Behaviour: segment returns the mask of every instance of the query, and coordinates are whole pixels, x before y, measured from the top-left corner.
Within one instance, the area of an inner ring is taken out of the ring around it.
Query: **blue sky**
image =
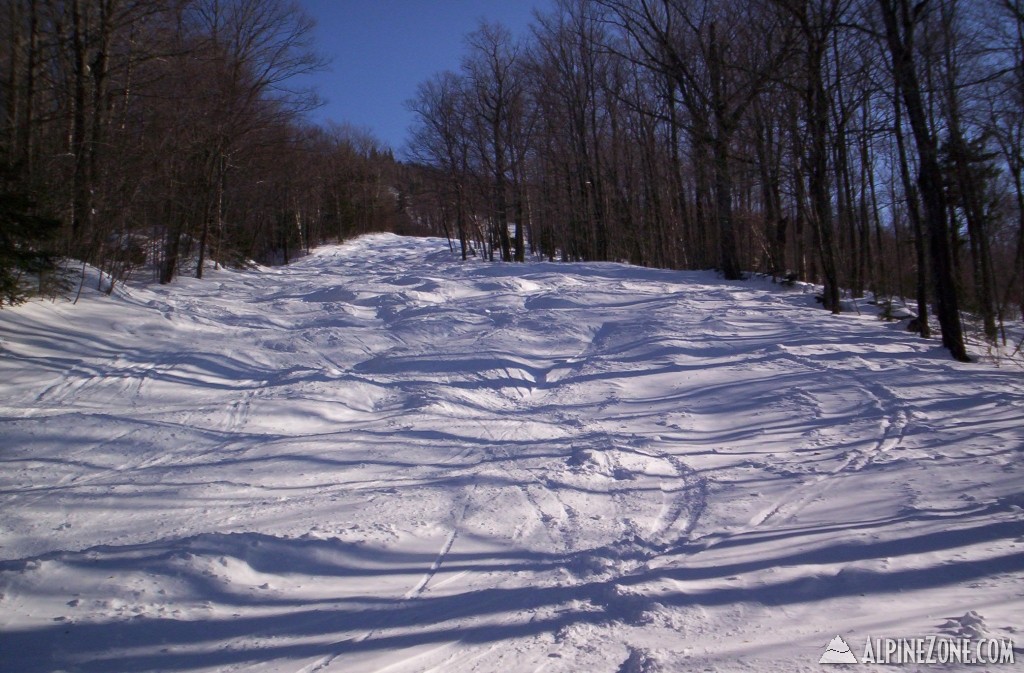
[[[533,8],[545,9],[551,6],[549,0],[300,0],[300,4],[317,22],[315,37],[318,51],[331,61],[327,71],[310,78],[328,104],[310,115],[316,123],[332,120],[366,128],[400,154],[413,118],[404,104],[414,96],[418,83],[445,69],[457,70],[464,52],[464,36],[476,28],[480,19],[502,22],[517,35],[525,35],[531,22]]]

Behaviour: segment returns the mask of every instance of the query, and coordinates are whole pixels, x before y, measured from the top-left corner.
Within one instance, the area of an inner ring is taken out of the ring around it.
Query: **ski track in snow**
[[[973,636],[1020,638],[1024,569],[1024,385],[1018,369],[953,363],[938,346],[867,315],[832,316],[814,308],[811,294],[760,280],[726,283],[709,273],[650,270],[614,264],[489,264],[455,259],[444,241],[376,235],[320,250],[286,268],[210,272],[206,280],[85,295],[77,306],[39,302],[0,313],[0,671],[304,671],[518,671],[819,670],[817,659],[838,632],[854,647],[866,637],[946,633],[969,617]]]

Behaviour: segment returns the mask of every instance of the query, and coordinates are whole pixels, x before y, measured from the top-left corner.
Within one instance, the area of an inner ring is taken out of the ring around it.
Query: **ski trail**
[[[460,526],[469,508],[472,491],[476,489],[475,484],[470,492],[464,496],[461,510],[452,523],[452,528],[446,537],[434,560],[412,588],[402,596],[402,600],[411,603],[415,601],[426,592],[431,581],[442,567],[446,558],[457,540]],[[317,673],[328,670],[337,659],[344,655],[344,646],[348,643],[362,643],[372,639],[388,627],[391,620],[386,620],[358,635],[335,642],[330,647],[337,651],[319,658],[315,661],[299,669],[298,673]],[[431,648],[427,651],[418,651],[410,656],[401,658],[375,670],[380,671],[394,670],[409,662],[413,662],[429,656],[436,652],[445,650],[452,646],[455,642],[447,642]],[[465,571],[441,582],[439,586],[453,581],[466,573]]]
[[[437,556],[426,573],[421,578],[418,583],[404,595],[404,599],[409,600],[421,594],[440,568],[458,536],[458,529],[453,529],[446,538]]]
[[[287,269],[224,273],[224,280],[139,291],[169,298],[164,310],[141,303],[116,321],[134,330],[124,351],[64,331],[27,345],[9,337],[28,356],[7,368],[14,380],[5,435],[3,609],[13,628],[12,665],[31,673],[80,667],[292,671],[312,673],[655,670],[768,670],[770,655],[792,670],[811,670],[821,649],[802,659],[812,627],[844,632],[890,625],[897,617],[916,630],[963,599],[983,601],[993,629],[1010,625],[1017,559],[1021,430],[1024,390],[984,368],[946,364],[917,339],[868,319],[820,316],[799,298],[705,274],[647,270],[610,264],[494,265],[451,259],[442,244],[372,236],[327,254],[312,254]],[[106,298],[91,321],[69,323],[84,334],[124,307]],[[871,617],[873,604],[897,596],[921,608]],[[51,653],[53,664],[34,662],[23,643]],[[75,557],[48,556],[54,547],[89,550]]]
[[[878,456],[892,450],[900,444],[907,425],[906,414],[902,410],[897,412],[893,420],[883,419],[881,423],[883,432],[870,449],[845,456],[836,467],[790,490],[770,505],[751,518],[743,532],[747,532],[764,524],[773,519],[782,522],[789,521],[811,503],[823,497],[833,479],[845,473],[861,471],[875,462]]]
[[[910,421],[911,415],[903,401],[884,385],[878,384],[870,385],[857,378],[862,383],[864,392],[870,396],[882,416],[881,425],[882,432],[875,445],[855,460],[853,465],[854,469],[859,470],[866,468],[884,455],[898,448],[903,441]]]
[[[746,533],[771,521],[785,522],[790,520],[812,503],[824,498],[829,486],[836,477],[865,469],[876,462],[881,456],[897,448],[901,443],[908,427],[910,415],[903,401],[883,385],[865,380],[864,375],[858,375],[848,371],[834,370],[823,366],[809,357],[799,355],[783,350],[785,357],[812,371],[831,378],[841,375],[846,385],[835,385],[836,389],[851,390],[877,410],[880,417],[878,436],[869,447],[849,452],[831,469],[795,486],[754,515],[736,534]]]
[[[648,532],[649,537],[653,545],[663,548],[680,543],[684,538],[688,538],[696,526],[706,506],[707,494],[707,481],[699,476],[681,460],[674,456],[664,453],[657,456],[671,464],[676,472],[677,478],[674,483],[661,482],[659,486],[663,500],[662,510]]]

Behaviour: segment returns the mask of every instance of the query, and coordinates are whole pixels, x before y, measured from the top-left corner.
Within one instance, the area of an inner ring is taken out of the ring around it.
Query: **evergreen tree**
[[[38,214],[36,201],[21,180],[19,175],[4,162],[0,162],[3,166],[0,170],[0,306],[17,304],[24,301],[28,292],[30,280],[41,280],[55,269],[55,258],[51,245],[60,227],[60,221]]]

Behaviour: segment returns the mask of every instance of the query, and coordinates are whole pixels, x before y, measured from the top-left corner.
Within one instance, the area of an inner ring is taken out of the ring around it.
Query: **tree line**
[[[417,220],[458,242],[461,254],[522,262],[528,253],[566,260],[612,260],[668,268],[716,268],[732,280],[748,270],[822,283],[824,307],[839,313],[842,295],[914,298],[921,335],[929,336],[928,315],[934,309],[943,343],[957,359],[966,360],[962,320],[976,321],[988,342],[1006,341],[1004,323],[1021,317],[1024,298],[1024,0],[593,0],[555,0],[552,10],[536,14],[529,36],[517,39],[503,26],[484,23],[468,37],[460,69],[439,73],[422,83],[410,103],[417,120],[409,146],[410,158],[421,167],[419,191],[409,208]]]
[[[148,273],[165,283],[181,272],[201,276],[208,264],[285,263],[320,243],[366,232],[408,226],[396,186],[409,179],[387,149],[367,132],[342,125],[314,126],[302,116],[318,104],[316,92],[296,87],[296,77],[324,67],[312,44],[313,22],[296,3],[285,0],[1,0],[0,13],[0,305],[23,299],[27,279],[45,284],[59,278],[59,260],[76,260],[101,268],[106,288],[134,273]]]

